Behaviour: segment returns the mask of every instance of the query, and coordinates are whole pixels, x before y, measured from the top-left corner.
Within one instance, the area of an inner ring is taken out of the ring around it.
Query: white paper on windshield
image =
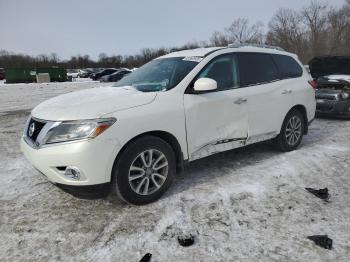
[[[189,56],[184,58],[183,57],[183,61],[187,61],[198,62],[198,63],[204,59],[202,57],[194,56]]]

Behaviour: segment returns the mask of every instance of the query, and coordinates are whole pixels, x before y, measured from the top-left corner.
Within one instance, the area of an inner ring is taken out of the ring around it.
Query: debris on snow
[[[145,254],[141,259],[140,262],[150,262],[152,257],[152,254],[150,253]]]
[[[191,234],[187,235],[184,235],[178,236],[178,241],[181,246],[186,247],[190,246],[194,244],[194,236]]]
[[[309,188],[305,188],[307,191],[313,194],[317,197],[323,200],[328,201],[330,197],[329,193],[328,192],[328,188],[319,189],[317,190],[318,189]]]
[[[314,235],[312,236],[308,236],[307,238],[313,241],[314,241],[315,244],[326,249],[332,250],[332,239],[328,238],[328,235]]]

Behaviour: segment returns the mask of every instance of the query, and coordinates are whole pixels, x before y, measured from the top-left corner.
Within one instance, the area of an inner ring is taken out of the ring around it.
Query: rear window
[[[240,74],[241,86],[245,86],[261,84],[271,82],[279,79],[279,76],[277,68],[270,54],[256,53],[239,53],[238,56]]]
[[[301,77],[303,72],[303,71],[301,67],[292,57],[283,55],[274,55],[276,54],[272,55],[272,56],[275,62],[278,67],[280,72],[281,78],[285,79],[288,78],[294,78]]]

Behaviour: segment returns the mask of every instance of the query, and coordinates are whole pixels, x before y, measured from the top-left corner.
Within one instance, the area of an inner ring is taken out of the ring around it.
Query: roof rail
[[[233,48],[248,47],[255,47],[262,48],[273,49],[281,51],[286,51],[280,47],[276,46],[267,45],[263,44],[249,43],[233,43],[228,45],[229,48]]]

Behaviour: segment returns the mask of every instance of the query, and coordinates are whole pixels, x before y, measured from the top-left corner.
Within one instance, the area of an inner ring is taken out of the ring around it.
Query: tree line
[[[72,69],[79,68],[95,68],[114,67],[118,68],[123,67],[131,68],[138,67],[159,56],[175,51],[200,47],[217,46],[226,46],[231,43],[253,43],[273,45],[278,46],[289,52],[296,53],[305,64],[313,57],[323,55],[350,55],[350,0],[346,0],[342,6],[337,8],[319,0],[312,0],[309,5],[297,10],[288,8],[281,8],[274,14],[267,26],[266,31],[263,22],[256,22],[252,24],[247,18],[240,18],[234,19],[231,25],[221,31],[217,31],[213,33],[209,40],[200,42],[191,42],[179,47],[150,49],[150,48],[142,49],[138,54],[125,56],[117,55],[109,56],[102,52],[95,61],[87,55],[81,55],[73,56],[67,60],[62,60],[54,53],[47,55],[32,56],[8,52],[4,50],[0,50],[0,68],[31,67],[44,67],[59,66]]]

